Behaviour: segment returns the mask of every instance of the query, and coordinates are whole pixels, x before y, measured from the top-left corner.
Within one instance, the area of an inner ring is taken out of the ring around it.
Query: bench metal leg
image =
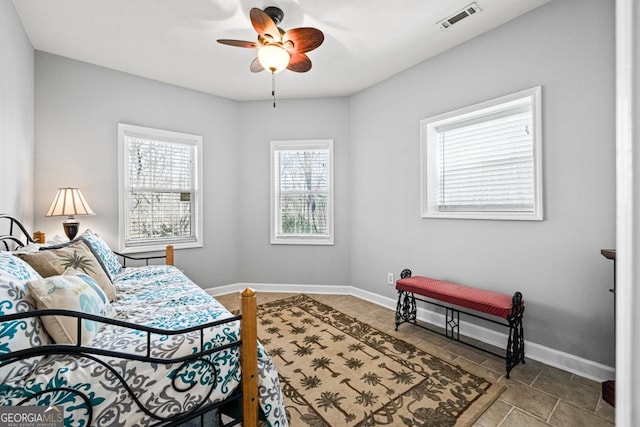
[[[513,367],[520,363],[525,363],[525,348],[523,328],[523,321],[524,307],[522,304],[522,295],[520,292],[516,292],[513,297],[512,313],[506,318],[509,323],[509,336],[507,345],[506,364],[507,378],[510,378],[510,372]]]
[[[395,320],[395,330],[397,331],[399,325],[405,322],[410,322],[415,324],[417,317],[417,310],[415,297],[413,293],[405,291],[399,290],[398,293],[398,300],[396,309]]]

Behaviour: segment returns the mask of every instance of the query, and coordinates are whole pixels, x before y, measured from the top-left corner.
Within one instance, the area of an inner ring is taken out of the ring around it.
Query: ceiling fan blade
[[[250,11],[250,18],[253,26],[256,32],[261,36],[271,42],[272,41],[277,42],[281,41],[281,34],[277,26],[270,16],[263,11],[257,8],[252,8]]]
[[[260,63],[258,57],[254,58],[250,65],[250,71],[254,73],[256,73],[260,72],[264,70],[264,68]]]
[[[310,27],[302,27],[300,28],[296,28],[286,31],[283,37],[283,44],[291,54],[304,53],[313,50],[322,44],[324,40],[324,34],[318,29]]]
[[[311,61],[307,55],[303,53],[296,53],[291,56],[287,69],[296,72],[306,72],[310,70],[312,66]]]
[[[246,48],[258,48],[261,46],[257,43],[248,41],[237,40],[227,39],[218,39],[217,42],[223,44],[237,47]]]

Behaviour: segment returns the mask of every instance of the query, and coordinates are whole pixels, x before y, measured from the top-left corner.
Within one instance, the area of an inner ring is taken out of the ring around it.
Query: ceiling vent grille
[[[464,8],[441,21],[436,24],[443,29],[447,29],[464,19],[482,10],[474,2]]]

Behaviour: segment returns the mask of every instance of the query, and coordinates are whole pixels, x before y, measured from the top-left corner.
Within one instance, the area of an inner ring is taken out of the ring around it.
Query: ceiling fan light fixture
[[[271,71],[273,104],[275,109],[275,74],[285,69],[299,73],[308,72],[311,68],[311,61],[306,53],[319,47],[324,42],[324,34],[320,30],[310,27],[295,28],[285,31],[277,26],[282,20],[284,16],[282,10],[276,7],[268,7],[263,10],[256,8],[252,8],[249,14],[252,26],[258,34],[258,43],[240,40],[224,39],[218,39],[219,43],[231,46],[254,49],[258,49],[258,56],[252,60],[249,68],[251,72],[256,73],[266,70]]]
[[[267,44],[267,45],[260,47],[258,51],[258,59],[263,68],[272,72],[273,73],[279,72],[285,69],[288,65],[291,57],[288,51],[278,44]]]

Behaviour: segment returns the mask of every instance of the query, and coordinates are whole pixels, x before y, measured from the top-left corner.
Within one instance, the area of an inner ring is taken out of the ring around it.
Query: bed
[[[148,263],[150,259],[141,259],[145,265],[122,268],[118,258],[95,233],[88,231],[73,241],[60,245],[40,247],[16,218],[0,214],[0,221],[9,222],[8,233],[0,237],[0,406],[42,406],[62,410],[65,426],[150,426],[212,425],[223,422],[220,414],[235,414],[233,419],[225,418],[225,425],[258,425],[258,413],[267,425],[279,427],[288,425],[277,371],[256,337],[255,293],[249,288],[242,293],[242,316],[235,316],[172,265]],[[85,260],[97,261],[113,286],[109,288],[98,268]],[[45,277],[38,271],[59,273],[64,266],[64,272]],[[173,258],[171,251],[161,259]]]

